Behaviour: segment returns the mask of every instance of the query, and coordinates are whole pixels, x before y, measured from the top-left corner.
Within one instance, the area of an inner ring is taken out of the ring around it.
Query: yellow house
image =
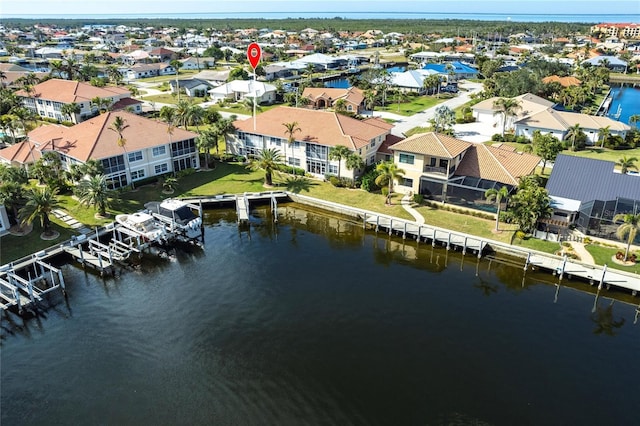
[[[398,192],[421,194],[426,198],[484,210],[494,211],[495,207],[486,202],[484,195],[487,189],[506,187],[511,191],[518,185],[520,177],[533,173],[541,158],[534,155],[518,152],[514,148],[503,145],[494,145],[474,144],[446,135],[431,132],[414,135],[389,147],[393,154],[394,163],[405,172],[402,181],[397,183],[396,188]]]

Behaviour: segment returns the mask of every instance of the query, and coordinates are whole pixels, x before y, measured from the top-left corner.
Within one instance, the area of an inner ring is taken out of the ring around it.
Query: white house
[[[225,99],[233,101],[238,101],[247,98],[256,98],[258,104],[272,104],[276,99],[276,86],[267,83],[251,80],[235,80],[230,82],[209,90],[209,94],[214,102],[218,102]]]

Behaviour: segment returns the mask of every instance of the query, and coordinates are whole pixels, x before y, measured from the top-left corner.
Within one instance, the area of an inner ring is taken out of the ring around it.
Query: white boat
[[[131,214],[120,214],[115,217],[116,222],[120,224],[136,234],[142,236],[145,240],[149,241],[164,240],[166,232],[163,225],[156,220],[152,215],[144,212],[138,212]]]
[[[145,204],[145,208],[156,218],[163,222],[168,232],[178,233],[190,239],[195,239],[201,236],[201,232],[200,228],[202,224],[202,219],[194,213],[193,209],[186,203],[180,200],[174,199],[168,199],[161,202],[152,202]]]

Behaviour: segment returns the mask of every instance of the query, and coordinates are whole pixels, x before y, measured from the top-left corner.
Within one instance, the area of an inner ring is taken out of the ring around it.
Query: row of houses
[[[474,209],[494,211],[494,206],[486,202],[484,195],[487,189],[505,186],[511,191],[517,186],[521,177],[533,174],[541,158],[501,145],[472,144],[450,136],[429,132],[404,138],[391,134],[393,126],[378,118],[359,120],[333,112],[289,107],[276,107],[251,119],[235,121],[236,132],[227,136],[228,153],[249,157],[258,155],[263,149],[275,149],[280,151],[287,164],[304,169],[306,173],[321,178],[331,175],[355,178],[364,171],[348,169],[345,161],[332,160],[329,154],[331,148],[341,145],[358,155],[369,165],[382,161],[392,161],[404,170],[403,178],[395,184],[396,191],[421,194],[430,199]],[[143,179],[200,167],[196,142],[197,134],[180,128],[168,132],[168,124],[122,111],[111,111],[73,126],[45,125],[30,132],[27,140],[0,150],[0,162],[18,167],[26,167],[39,159],[44,152],[57,152],[66,168],[92,159],[101,162],[111,188],[122,187]],[[571,224],[590,234],[611,238],[616,228],[612,221],[615,214],[640,211],[640,175],[616,173],[613,163],[562,155],[556,161],[548,186],[556,213],[547,225],[553,232],[561,232]],[[119,136],[112,126],[117,117],[127,124],[122,134],[127,139],[124,148],[118,145]],[[296,122],[301,131],[294,133],[295,142],[289,144],[285,123]]]

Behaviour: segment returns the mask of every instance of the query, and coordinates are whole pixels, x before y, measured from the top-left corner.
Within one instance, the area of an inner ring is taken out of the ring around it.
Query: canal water
[[[467,255],[366,230],[349,220],[292,204],[280,206],[277,226],[266,208],[254,210],[249,227],[238,228],[234,211],[216,210],[206,212],[205,247],[183,247],[168,259],[145,254],[139,266],[124,270],[117,278],[102,278],[71,265],[63,266],[69,293],[68,301],[54,296],[50,307],[38,318],[23,320],[12,314],[3,316],[1,350],[1,419],[3,425],[185,424],[196,425],[475,425],[636,424],[639,399],[640,322],[635,324],[635,305],[589,293],[589,284],[556,287],[551,274],[523,273],[522,265]]]
[[[634,127],[634,123],[629,123],[629,118],[633,115],[640,115],[640,86],[625,84],[612,87],[611,90],[612,102],[607,115],[611,118],[615,119],[623,123],[628,124]],[[620,116],[616,117],[617,112],[620,112]],[[640,126],[640,123],[635,124]]]
[[[352,87],[348,79],[343,77],[329,80],[324,83],[324,87],[331,88],[347,88]],[[391,67],[387,68],[387,72],[391,73],[394,72],[403,72],[407,69],[401,66]]]

